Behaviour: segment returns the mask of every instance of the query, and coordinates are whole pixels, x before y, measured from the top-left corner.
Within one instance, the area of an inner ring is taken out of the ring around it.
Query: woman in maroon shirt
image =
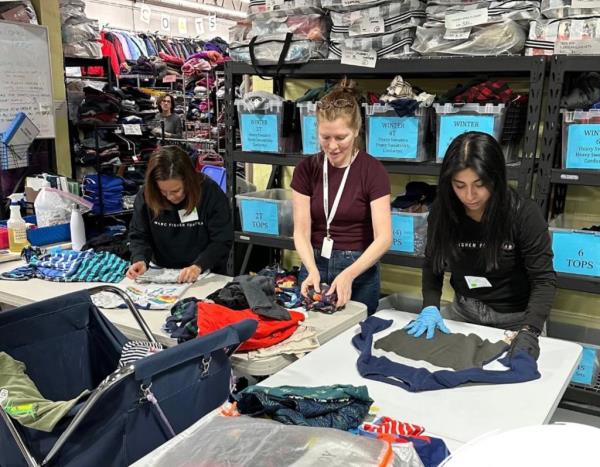
[[[352,84],[344,80],[317,104],[318,137],[323,152],[302,161],[295,170],[291,186],[293,190],[294,242],[303,264],[299,277],[302,293],[306,296],[309,286],[320,292],[320,282],[331,284],[328,294],[336,291],[338,298],[337,307],[345,305],[350,299],[367,304],[369,314],[375,312],[379,300],[380,278],[378,261],[391,245],[390,183],[387,172],[379,161],[359,149],[359,134],[362,123],[359,107]]]

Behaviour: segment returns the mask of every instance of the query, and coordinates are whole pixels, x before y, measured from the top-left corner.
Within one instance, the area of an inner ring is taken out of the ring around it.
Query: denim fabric
[[[369,315],[375,313],[380,296],[380,265],[378,263],[373,266],[364,272],[353,281],[351,300],[366,304]],[[331,284],[338,274],[351,265],[358,259],[363,252],[361,251],[339,250],[333,250],[330,259],[325,258],[320,255],[320,250],[314,248],[314,253],[315,261],[321,277],[321,282],[325,282]],[[298,277],[298,283],[301,284],[306,278],[308,274],[304,265],[302,265]]]
[[[514,330],[518,330],[525,324],[526,312],[504,313],[499,313],[489,306],[477,299],[466,297],[456,294],[453,302],[445,309],[441,310],[442,316],[446,319],[495,327],[503,329]],[[544,324],[542,335],[546,336],[546,325]]]

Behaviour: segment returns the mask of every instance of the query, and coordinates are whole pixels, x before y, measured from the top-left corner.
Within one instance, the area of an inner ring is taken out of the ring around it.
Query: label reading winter
[[[446,116],[441,116],[440,121],[439,135],[437,153],[437,158],[442,160],[445,155],[446,151],[452,140],[461,134],[472,131],[483,132],[494,136],[494,127],[495,117],[487,115],[448,115]]]
[[[569,124],[567,132],[566,163],[564,168],[575,169],[600,169],[600,124]]]
[[[241,130],[242,150],[246,151],[269,152],[278,152],[279,148],[278,141],[278,134],[277,115],[273,114],[241,114]]]
[[[416,159],[418,155],[419,117],[377,117],[373,116],[369,118],[368,153],[376,157],[387,158]]]

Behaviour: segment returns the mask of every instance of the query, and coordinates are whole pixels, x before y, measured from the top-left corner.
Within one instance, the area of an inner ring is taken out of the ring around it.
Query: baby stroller
[[[91,295],[100,291],[115,292],[123,298],[150,342],[157,342],[134,305],[123,290],[110,286],[101,286],[86,291],[73,293],[0,313],[0,351],[25,364],[27,374],[45,398],[54,401],[72,400],[87,388],[91,392],[88,398],[74,406],[58,423],[51,432],[35,430],[14,421],[0,407],[0,466],[127,466],[186,428],[226,400],[230,392],[231,372],[229,357],[256,330],[256,322],[247,320],[213,333],[158,352],[117,370],[122,347],[129,340],[92,304]]]

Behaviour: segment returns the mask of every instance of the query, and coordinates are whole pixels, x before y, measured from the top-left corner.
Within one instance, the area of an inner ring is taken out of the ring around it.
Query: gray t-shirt
[[[158,117],[159,122],[164,120],[164,132],[175,136],[181,138],[183,133],[183,128],[181,119],[179,115],[175,114],[172,114],[164,118],[161,114]]]

